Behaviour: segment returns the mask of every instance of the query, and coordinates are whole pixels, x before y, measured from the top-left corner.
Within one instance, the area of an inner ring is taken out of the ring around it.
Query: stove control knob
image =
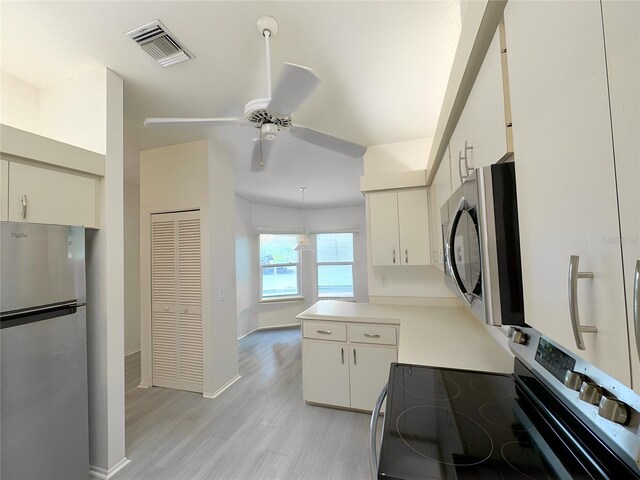
[[[598,413],[601,417],[619,424],[627,424],[630,418],[629,409],[626,404],[623,403],[614,398],[603,396],[599,404]]]
[[[565,375],[564,385],[572,390],[579,391],[582,385],[586,380],[585,376],[576,372],[568,370]]]
[[[590,382],[583,382],[579,391],[579,398],[584,401],[593,405],[598,405],[603,395],[602,388],[595,384]]]
[[[526,344],[528,338],[527,337],[526,333],[516,329],[513,333],[512,340],[514,343],[522,345]]]

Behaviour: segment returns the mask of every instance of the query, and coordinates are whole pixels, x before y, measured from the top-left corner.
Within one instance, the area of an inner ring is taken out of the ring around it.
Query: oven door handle
[[[376,447],[377,427],[377,423],[381,408],[386,396],[387,396],[388,385],[385,384],[376,402],[371,416],[370,425],[369,446],[370,468],[372,480],[377,480],[378,476],[378,457]],[[384,422],[381,431],[381,437],[384,430]]]
[[[454,271],[454,262],[455,260],[453,250],[454,252],[455,226],[457,225],[457,221],[460,215],[465,211],[467,204],[465,197],[463,195],[458,202],[454,211],[454,213],[450,223],[451,228],[449,234],[449,239],[448,244],[445,245],[445,255],[447,255],[449,273],[458,291],[459,295],[468,307],[471,308],[471,301],[473,296],[463,291],[461,286]]]

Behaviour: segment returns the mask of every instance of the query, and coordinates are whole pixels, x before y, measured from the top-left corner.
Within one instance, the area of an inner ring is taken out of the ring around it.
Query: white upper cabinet
[[[98,179],[91,176],[29,165],[11,161],[9,165],[8,202],[8,217],[9,221],[71,225],[75,225],[98,228],[97,205]]]
[[[629,354],[619,230],[616,184],[608,96],[601,8],[599,2],[509,2],[505,9],[506,44],[508,53],[514,151],[515,155],[526,322],[624,383],[630,384]],[[593,272],[593,278],[580,278],[577,282],[577,297],[575,305],[581,324],[598,328],[596,333],[582,333],[586,350],[578,350],[570,315],[568,279],[570,258],[573,254],[579,256],[579,271]]]
[[[640,2],[617,2],[607,1],[602,3],[602,7],[607,56],[607,67],[610,91],[611,113],[620,216],[625,281],[634,389],[640,393],[640,362],[638,358],[638,339],[635,332],[634,323],[640,320],[634,318],[634,300],[639,293],[634,289],[636,269],[640,267],[640,177]]]
[[[434,219],[432,223],[432,229],[434,232],[433,239],[433,243],[435,250],[432,260],[433,264],[441,270],[444,270],[443,259],[443,239],[441,225],[442,221],[441,212],[441,208],[447,201],[451,195],[451,185],[450,166],[449,149],[447,149],[432,183],[431,189],[433,193],[432,197],[435,204],[434,211]]]
[[[427,197],[427,191],[424,187],[419,189],[384,192],[378,192],[367,194],[367,201],[372,265],[380,266],[391,265],[430,265],[429,228]]]
[[[497,29],[477,76],[462,113],[450,140],[451,164],[451,177],[453,190],[460,186],[469,169],[479,168],[493,164],[505,157],[509,151],[507,139],[507,123],[505,115],[505,92],[503,79],[502,56],[500,41],[500,31]]]

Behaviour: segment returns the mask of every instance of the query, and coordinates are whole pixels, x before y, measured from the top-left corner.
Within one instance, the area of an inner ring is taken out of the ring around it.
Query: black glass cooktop
[[[513,377],[509,375],[440,368],[392,364],[379,467],[379,478],[410,480],[415,479],[554,479],[571,477],[525,413]]]

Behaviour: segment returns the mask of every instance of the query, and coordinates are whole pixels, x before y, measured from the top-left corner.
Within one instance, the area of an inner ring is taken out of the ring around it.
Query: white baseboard
[[[141,352],[141,350],[140,348],[136,348],[138,349],[132,350],[130,351],[125,353],[125,357],[127,357],[134,354]]]
[[[279,325],[271,326],[258,327],[243,335],[237,338],[239,340],[255,332],[259,331],[277,329],[285,328],[298,327],[300,326],[300,322],[295,322],[297,323],[292,323]]]
[[[203,397],[209,399],[213,399],[220,395],[222,393],[227,389],[233,384],[241,378],[241,375],[237,375],[215,392],[213,393],[203,392]]]
[[[146,382],[140,382],[138,386],[138,388],[143,388],[147,389],[150,388],[150,384]]]
[[[253,333],[259,329],[257,328],[254,329],[244,334],[237,338],[239,340]]]
[[[255,330],[253,331],[259,331],[277,329],[285,328],[298,327],[301,325],[299,321],[294,323],[285,324],[279,325],[269,326],[259,327]]]
[[[127,466],[131,461],[131,460],[125,457],[122,460],[108,470],[90,465],[89,470],[90,476],[102,480],[108,480],[113,477],[121,470]]]

